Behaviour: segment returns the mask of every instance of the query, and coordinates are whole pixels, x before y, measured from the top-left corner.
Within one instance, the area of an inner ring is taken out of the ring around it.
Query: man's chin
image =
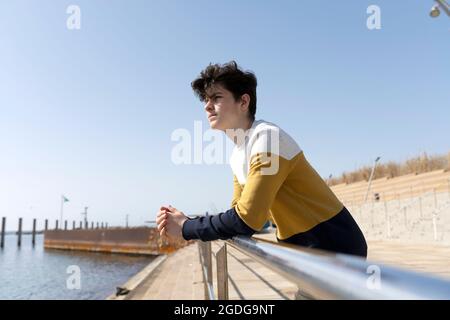
[[[220,129],[220,127],[218,121],[214,120],[213,120],[209,122],[211,129]]]

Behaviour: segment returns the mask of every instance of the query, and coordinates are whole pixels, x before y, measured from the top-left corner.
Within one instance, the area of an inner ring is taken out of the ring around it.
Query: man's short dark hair
[[[238,101],[244,94],[248,94],[250,96],[249,109],[249,116],[253,121],[255,118],[257,98],[256,92],[257,82],[255,74],[249,71],[242,71],[235,61],[231,61],[222,65],[220,64],[209,64],[191,84],[194,91],[201,101],[206,101],[206,91],[214,84],[219,84],[232,93],[234,97],[234,99]]]

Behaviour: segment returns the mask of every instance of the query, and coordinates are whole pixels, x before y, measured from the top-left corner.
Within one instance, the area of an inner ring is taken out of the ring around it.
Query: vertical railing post
[[[64,230],[67,230],[68,221],[66,219],[64,222]]]
[[[216,253],[217,276],[217,280],[218,300],[229,300],[228,285],[228,280],[227,257],[227,245],[225,242],[221,249],[219,249]]]
[[[47,231],[48,229],[48,219],[45,219],[45,226],[44,230]]]
[[[0,234],[0,248],[4,248],[4,241],[6,225],[6,217],[2,217],[1,236]]]
[[[33,223],[32,236],[32,246],[35,246],[36,229],[36,219],[33,219]]]
[[[79,228],[80,229],[82,229],[82,221],[80,221]]]
[[[213,282],[212,267],[212,257],[211,242],[209,241],[208,240],[205,244],[205,252],[206,256],[205,259],[207,271],[207,281],[211,287]]]
[[[58,230],[58,226],[59,228],[58,223],[60,221],[56,220],[55,225],[55,230]]]
[[[212,259],[211,242],[204,242],[199,240],[198,242],[202,265],[202,271],[204,283],[204,290],[205,300],[211,300],[210,293],[210,289],[213,285],[212,276]],[[206,274],[204,273],[206,268]]]
[[[22,246],[21,245],[21,241],[22,231],[22,218],[19,218],[18,233],[17,231],[18,235],[18,241],[17,239],[18,247]]]
[[[204,298],[205,300],[209,300],[209,294],[208,285],[205,273],[204,271],[205,267],[205,242],[199,240],[198,242],[199,254],[201,262],[201,268],[203,281],[204,287]]]

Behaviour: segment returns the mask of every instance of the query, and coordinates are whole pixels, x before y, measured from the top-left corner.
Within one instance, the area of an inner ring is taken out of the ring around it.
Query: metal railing
[[[203,242],[199,241],[199,253],[200,261],[202,268],[202,272],[205,291],[205,300],[215,300],[214,290],[213,286],[212,265],[212,257],[211,242]]]
[[[224,243],[220,250],[216,252],[218,299],[228,300],[228,286],[227,245],[231,246],[289,280],[297,285],[299,289],[296,295],[295,299],[446,299],[450,299],[450,281],[424,274],[370,262],[364,259],[354,256],[342,254],[332,254],[324,251],[283,244],[275,244],[271,242],[252,238],[235,237]],[[212,257],[211,242],[198,241],[205,286],[205,299],[215,300],[212,275]]]

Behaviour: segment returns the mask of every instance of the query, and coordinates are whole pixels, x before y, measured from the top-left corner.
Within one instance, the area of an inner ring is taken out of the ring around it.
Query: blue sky
[[[59,216],[61,193],[71,200],[65,205],[64,218],[80,220],[84,206],[89,206],[89,217],[95,221],[107,221],[111,225],[123,224],[127,213],[133,226],[152,219],[161,204],[171,204],[189,214],[204,212],[214,205],[219,211],[228,209],[232,191],[232,174],[228,165],[175,165],[171,160],[171,133],[178,128],[194,129],[194,121],[203,121],[203,129],[207,128],[202,105],[191,92],[190,83],[207,64],[235,59],[243,68],[253,70],[259,79],[257,118],[277,123],[295,138],[316,170],[323,176],[334,175],[369,164],[380,154],[383,160],[401,161],[424,151],[432,155],[449,152],[450,88],[450,20],[443,14],[435,20],[427,16],[433,1],[258,1],[254,0],[217,2],[201,0],[178,1],[15,1],[0,1],[0,216],[8,216],[8,229],[16,228],[18,216],[24,217],[27,229],[32,218],[56,220]],[[377,4],[381,10],[381,30],[369,30],[366,26],[367,6]],[[81,30],[66,29],[67,6],[77,4],[81,10]]]

